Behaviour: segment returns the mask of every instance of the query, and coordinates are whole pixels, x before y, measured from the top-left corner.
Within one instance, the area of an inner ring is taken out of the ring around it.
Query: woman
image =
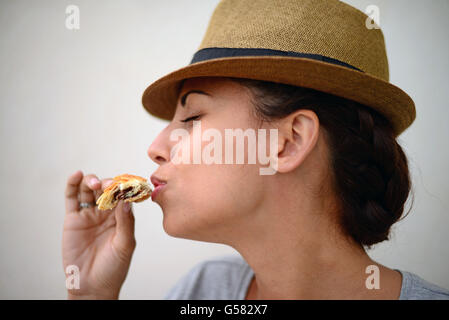
[[[449,291],[430,283],[411,273],[386,267],[372,260],[364,250],[389,238],[390,227],[404,215],[404,205],[409,195],[411,185],[406,156],[395,140],[415,119],[415,105],[406,93],[388,82],[388,64],[381,30],[367,28],[365,14],[339,1],[323,0],[245,1],[223,0],[216,8],[202,43],[189,65],[160,79],[148,87],[143,96],[143,105],[152,115],[171,121],[150,146],[147,155],[160,166],[151,179],[159,191],[153,193],[153,200],[163,208],[163,228],[170,236],[230,245],[242,255],[202,262],[191,270],[167,295],[167,299],[449,299]],[[69,289],[69,298],[93,298],[116,299],[127,273],[135,246],[133,213],[122,201],[110,214],[78,203],[93,203],[110,182],[78,171],[68,178],[63,243],[64,266],[77,265],[80,269],[81,289]],[[270,174],[261,174],[261,167],[268,163],[258,157],[256,163],[250,161],[250,149],[256,145],[249,137],[240,153],[234,144],[210,148],[213,138],[225,137],[227,130],[258,133],[260,129],[276,133],[274,142],[258,143],[265,138],[257,135],[257,148],[264,154],[274,155]],[[245,160],[228,164],[225,153],[230,149]],[[179,154],[190,150],[185,161],[174,161]],[[186,139],[172,139],[184,131]],[[204,139],[195,140],[197,128]],[[207,154],[217,161],[207,163]],[[205,140],[204,132],[212,133]]]

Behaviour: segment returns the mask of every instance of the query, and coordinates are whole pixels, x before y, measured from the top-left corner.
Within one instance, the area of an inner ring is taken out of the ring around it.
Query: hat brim
[[[305,58],[270,56],[247,56],[243,57],[234,57],[220,58],[194,63],[170,73],[149,85],[144,92],[142,98],[142,104],[149,113],[161,119],[169,120],[173,118],[177,104],[181,81],[185,79],[197,77],[231,77],[252,79],[275,82],[309,88],[332,94],[358,102],[374,109],[389,119],[392,124],[395,136],[399,136],[416,118],[416,112],[414,102],[404,91],[392,84],[383,80],[365,73],[329,63]]]

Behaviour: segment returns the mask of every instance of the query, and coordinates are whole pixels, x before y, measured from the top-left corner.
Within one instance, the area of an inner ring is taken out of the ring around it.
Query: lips
[[[151,194],[152,200],[154,201],[156,197],[163,189],[166,185],[168,183],[164,180],[153,175],[150,179],[152,184],[154,185],[154,189]]]

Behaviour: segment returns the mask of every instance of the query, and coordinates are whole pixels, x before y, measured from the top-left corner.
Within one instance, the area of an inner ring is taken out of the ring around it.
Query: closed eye
[[[180,121],[185,123],[186,122],[187,122],[199,119],[201,116],[202,115],[196,115],[198,116],[194,116],[184,119],[185,120],[180,120]]]

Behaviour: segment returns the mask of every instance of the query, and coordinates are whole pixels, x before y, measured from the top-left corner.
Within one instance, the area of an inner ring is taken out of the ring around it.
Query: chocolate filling
[[[129,187],[123,190],[117,190],[114,195],[114,199],[118,200],[125,199],[125,194],[133,189],[133,187]]]

